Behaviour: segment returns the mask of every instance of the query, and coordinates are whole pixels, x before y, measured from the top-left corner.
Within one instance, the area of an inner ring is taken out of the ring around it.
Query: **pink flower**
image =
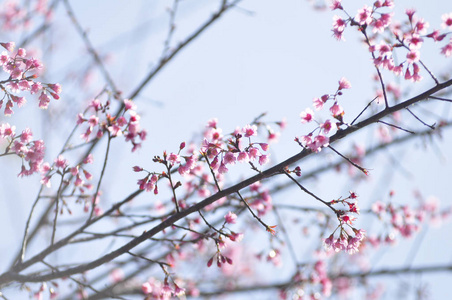
[[[141,288],[143,293],[146,294],[151,294],[153,290],[153,286],[148,282],[146,282],[142,284]]]
[[[256,125],[246,125],[242,130],[245,135],[245,137],[256,136],[257,134],[257,129]]]
[[[80,176],[81,175],[76,175],[76,180],[74,182],[74,186],[79,187],[83,185],[84,183],[84,182]]]
[[[234,154],[230,152],[227,152],[224,156],[223,160],[224,164],[235,164],[236,162],[236,158]]]
[[[62,88],[60,84],[58,83],[54,84],[48,84],[48,87],[54,91],[55,93],[60,94],[62,92]]]
[[[338,218],[343,222],[343,223],[351,225],[356,219],[355,217],[347,215],[343,215]]]
[[[17,52],[17,56],[21,57],[25,57],[26,55],[26,50],[22,48],[19,48]]]
[[[360,9],[355,17],[355,21],[359,23],[361,25],[365,25],[363,24],[369,25],[372,21],[372,9],[366,5],[361,9]]]
[[[396,76],[400,76],[402,74],[403,70],[403,64],[399,64],[401,65],[395,66],[394,67],[392,70],[392,71]]]
[[[324,123],[320,124],[320,128],[323,130],[324,134],[328,134],[332,128],[332,124],[330,120],[326,120]]]
[[[93,176],[92,175],[92,174],[85,170],[83,170],[84,175],[87,180],[91,180]]]
[[[256,159],[258,157],[259,153],[259,152],[258,148],[254,147],[250,147],[248,151],[248,157],[252,160]]]
[[[420,53],[419,52],[415,50],[411,50],[411,51],[407,53],[406,58],[407,56],[407,62],[411,64],[415,62],[419,61],[420,57]]]
[[[100,100],[98,99],[93,99],[90,104],[90,107],[92,107],[96,110],[94,111],[100,111],[102,109],[102,105]]]
[[[313,101],[313,105],[316,110],[321,110],[323,108],[324,102],[325,101],[323,101],[319,98],[314,98]]]
[[[314,117],[314,113],[313,112],[310,108],[306,108],[305,111],[301,112],[300,115],[301,119],[301,123],[308,123],[312,121]]]
[[[354,229],[353,230],[355,234],[355,237],[360,241],[361,241],[365,238],[365,234],[366,234],[365,230],[361,229],[358,230]]]
[[[185,294],[185,290],[184,288],[180,288],[176,283],[175,285],[175,289],[174,294],[178,297],[184,296]]]
[[[331,249],[333,247],[334,243],[334,237],[332,233],[328,238],[324,240],[324,246],[327,251]]]
[[[93,160],[93,156],[94,155],[90,154],[83,160],[83,164],[86,164],[93,163],[94,159]]]
[[[113,269],[110,274],[110,279],[113,283],[117,283],[123,281],[124,277],[124,273],[122,269],[116,268],[117,269]]]
[[[259,163],[260,165],[264,165],[268,163],[269,161],[269,155],[263,155],[259,156]]]
[[[428,22],[424,22],[424,19],[420,18],[416,23],[414,27],[415,27],[416,32],[422,35],[426,33],[427,31],[428,26],[429,28],[429,24]]]
[[[59,155],[55,160],[55,164],[57,168],[59,168],[63,169],[67,167],[67,160],[61,155]]]
[[[25,80],[20,80],[19,82],[19,86],[22,91],[27,91],[31,89],[31,81]]]
[[[345,39],[343,36],[343,31],[339,30],[335,28],[333,28],[333,35],[338,41],[342,40],[346,40]]]
[[[71,175],[76,176],[78,173],[79,175],[79,166],[75,166],[77,167],[70,168],[70,171]]]
[[[441,49],[441,54],[445,55],[447,57],[451,56],[452,52],[452,38],[451,38],[449,43],[445,46],[442,48]]]
[[[218,171],[220,174],[224,174],[228,172],[228,168],[226,167],[224,163],[221,163],[218,169]]]
[[[168,156],[168,160],[172,166],[175,164],[179,164],[181,162],[180,157],[179,155],[174,153],[170,153],[169,158]]]
[[[48,105],[50,102],[50,97],[46,94],[43,92],[42,92],[39,98],[39,108],[43,109],[47,109]]]
[[[0,43],[0,45],[6,49],[7,51],[12,52],[13,52],[15,47],[15,43],[13,42],[10,42],[6,43]]]
[[[230,236],[229,234],[228,236],[230,240],[235,242],[239,242],[243,239],[244,235],[243,233],[239,233],[231,232]]]
[[[413,63],[413,74],[412,79],[414,82],[418,82],[418,81],[422,80],[422,76],[419,75],[420,70],[419,66],[415,63]]]
[[[443,23],[441,24],[442,28],[447,29],[445,28],[452,29],[452,13],[445,13],[447,14],[443,14],[442,17]]]
[[[226,222],[226,223],[230,224],[234,224],[236,223],[237,215],[231,212],[227,212],[229,213],[224,217]]]
[[[404,77],[405,80],[408,80],[412,78],[412,76],[408,68],[407,67]]]
[[[312,143],[312,137],[311,135],[307,135],[305,136],[301,136],[298,140],[300,141],[302,145],[306,147],[307,146]]]
[[[333,10],[339,9],[341,10],[344,8],[341,5],[341,1],[343,0],[333,0],[330,6],[330,9]]]
[[[346,25],[346,21],[344,20],[340,17],[336,15],[333,18],[333,28],[339,30],[337,31],[342,31],[344,30]]]
[[[4,114],[5,116],[9,116],[14,113],[12,109],[13,105],[13,102],[10,100],[8,100],[5,107]]]
[[[344,111],[342,107],[335,102],[333,106],[330,109],[331,114],[332,112],[333,117],[337,118],[338,117],[342,117],[344,113]]]
[[[110,133],[113,137],[119,136],[123,135],[122,134],[121,128],[117,125],[112,125],[114,126],[110,126],[107,128]]]
[[[392,14],[381,14],[380,18],[378,19],[374,19],[372,23],[371,22],[371,26],[373,26],[372,32],[375,33],[380,33],[384,32],[384,29],[390,25],[391,21]]]
[[[269,145],[266,143],[259,143],[259,144],[261,147],[263,151],[268,151]]]
[[[380,56],[391,54],[392,50],[392,48],[387,44],[383,41],[381,41],[379,45],[376,46],[376,48],[379,52]]]
[[[28,143],[32,141],[33,135],[31,129],[27,128],[23,130],[21,136],[20,135],[20,140],[24,143]]]
[[[163,296],[164,299],[171,297],[171,296],[173,292],[173,291],[167,282],[166,281],[160,291],[160,295]]]
[[[419,35],[419,34],[414,33],[410,36],[412,37],[407,38],[407,41],[409,45],[410,50],[411,49],[418,49],[422,46],[423,40]]]
[[[136,110],[137,107],[136,106],[133,102],[132,100],[128,99],[124,99],[123,101],[125,109],[126,110]]]
[[[240,162],[248,162],[249,160],[249,158],[247,152],[243,152],[245,151],[241,152],[238,155],[237,160]]]
[[[361,243],[361,241],[355,237],[350,236],[348,240],[347,251],[349,254],[353,254],[359,251],[359,247]]]
[[[319,135],[314,138],[314,142],[308,146],[314,151],[317,152],[321,150],[321,148],[326,147],[329,145],[329,138],[325,136],[321,135]]]
[[[222,133],[222,129],[220,128],[215,128],[210,131],[212,139],[213,140],[219,140],[223,137]]]
[[[207,124],[207,127],[211,128],[215,128],[217,127],[218,119],[216,118],[212,118],[214,119],[210,119]]]
[[[346,89],[350,89],[351,87],[351,85],[349,81],[344,77],[342,77],[339,81],[339,86],[338,90]]]
[[[91,124],[89,125],[93,127],[97,125],[99,121],[99,118],[97,116],[93,115],[88,119],[88,123]]]
[[[11,137],[9,138],[14,138],[15,134],[15,126],[11,126],[9,123],[5,123],[0,125],[0,137],[2,138]]]

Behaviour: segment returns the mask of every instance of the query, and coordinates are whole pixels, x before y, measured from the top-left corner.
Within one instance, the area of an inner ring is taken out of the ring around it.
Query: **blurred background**
[[[271,166],[301,151],[293,138],[306,134],[313,128],[301,125],[299,114],[307,107],[311,107],[313,98],[336,91],[339,78],[346,77],[353,85],[339,100],[345,111],[345,121],[349,122],[375,97],[378,86],[372,78],[375,72],[370,55],[357,32],[349,28],[345,32],[345,41],[337,41],[332,35],[332,17],[342,12],[321,8],[324,3],[298,0],[275,1],[259,0],[243,0],[183,49],[152,80],[134,100],[137,104],[142,126],[149,133],[140,150],[133,153],[123,141],[115,140],[101,196],[115,202],[134,191],[139,177],[131,171],[134,164],[152,169],[152,158],[164,151],[176,152],[181,142],[199,138],[209,118],[217,118],[224,133],[248,124],[263,112],[268,122],[285,120],[288,126],[281,132],[278,143],[271,144]],[[128,98],[159,62],[163,53],[169,53],[205,22],[220,5],[220,1],[204,0],[179,0],[174,19],[174,31],[166,49],[165,43],[171,24],[172,1],[99,1],[70,1],[74,14],[104,63],[109,74],[123,97]],[[452,173],[450,166],[452,140],[450,129],[444,129],[440,138],[427,139],[417,138],[369,157],[363,164],[371,173],[366,179],[348,176],[348,170],[330,171],[306,182],[306,186],[325,200],[346,196],[351,189],[358,194],[361,210],[369,209],[374,201],[388,201],[391,189],[395,192],[394,203],[415,205],[419,198],[436,197],[443,206],[451,206],[449,186]],[[24,47],[42,60],[45,66],[43,82],[60,82],[64,88],[60,101],[52,101],[48,110],[38,112],[33,100],[10,118],[0,117],[1,122],[15,123],[18,131],[28,126],[33,128],[35,137],[45,140],[47,146],[46,161],[53,161],[74,125],[77,115],[107,84],[70,19],[61,0],[56,5],[49,22],[49,28]],[[2,176],[0,187],[1,202],[0,219],[2,237],[0,270],[5,270],[18,249],[31,205],[39,188],[38,176],[15,178],[20,169],[20,159],[4,157],[0,161]],[[451,224],[438,224],[442,227],[424,226],[417,237],[399,241],[397,247],[380,249],[370,260],[374,269],[397,266],[450,264],[452,259]],[[393,278],[380,278],[387,285],[383,299],[392,299],[397,294],[403,299],[417,299],[414,287],[424,286],[433,299],[447,299],[449,292],[450,272],[403,278],[395,284]],[[418,16],[428,21],[431,28],[440,28],[442,14],[452,12],[452,1],[414,1],[395,1],[394,19],[404,20],[405,8],[416,8]],[[429,41],[422,47],[421,58],[434,74],[450,74],[451,60],[439,54],[441,45]],[[371,147],[379,142],[378,125],[343,140],[334,147],[344,153],[350,153],[356,145]],[[450,120],[450,104],[438,102],[418,105],[416,112],[430,125],[439,119]],[[29,29],[1,30],[1,42],[14,41],[19,45],[42,24],[46,24],[46,15],[31,17]],[[435,85],[427,74],[422,74],[424,80],[416,84],[386,75],[388,82],[400,83],[403,100],[415,95]],[[317,203],[296,189],[290,189],[273,197],[276,203],[290,203],[299,198],[308,206],[318,207]],[[300,165],[302,171],[314,169],[338,158],[334,153],[325,150]],[[377,235],[381,230],[376,219],[366,218],[363,214],[358,222],[368,233]],[[317,234],[308,234],[303,238],[296,238],[294,244],[300,247],[300,255],[307,255],[316,248],[307,246]],[[254,174],[252,170],[238,167],[227,175],[230,184]],[[415,119],[403,114],[403,127],[411,129],[426,129]],[[343,1],[344,7],[352,17],[364,2]],[[277,270],[282,279],[291,273],[284,263]],[[286,219],[297,218],[289,212],[281,212]],[[261,277],[272,279],[275,273],[270,271]],[[234,299],[251,299],[246,295],[236,295]],[[4,9],[10,1],[2,1],[0,9]],[[303,224],[297,230],[308,228],[309,224]],[[260,236],[248,240],[258,243]],[[99,156],[105,148],[98,148]]]

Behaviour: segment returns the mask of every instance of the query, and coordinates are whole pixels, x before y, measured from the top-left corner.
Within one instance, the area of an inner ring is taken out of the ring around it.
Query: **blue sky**
[[[244,0],[238,9],[232,10],[177,56],[135,100],[142,112],[142,123],[148,130],[149,135],[141,150],[131,156],[128,146],[114,151],[116,163],[109,167],[116,177],[107,178],[108,183],[120,177],[123,184],[134,188],[136,179],[130,172],[132,165],[152,165],[151,158],[164,150],[175,151],[182,141],[188,141],[194,133],[199,132],[210,118],[216,117],[224,131],[228,132],[251,121],[262,112],[268,112],[267,120],[276,121],[285,117],[289,125],[272,151],[273,164],[296,153],[300,149],[293,141],[294,137],[307,133],[299,121],[299,113],[311,104],[312,98],[334,92],[341,77],[346,77],[352,84],[352,89],[345,92],[340,102],[351,119],[374,97],[374,85],[371,80],[373,69],[368,51],[357,41],[358,35],[351,30],[345,33],[346,42],[338,42],[331,36],[332,12],[315,12],[305,0],[287,0],[277,4],[273,1]],[[171,1],[129,1],[126,5],[121,1],[71,1],[74,10],[93,43],[102,55],[109,55],[107,68],[123,94],[128,95],[159,58],[168,28],[165,8]],[[367,185],[360,185],[356,188],[366,204],[384,197],[390,188],[397,188],[400,201],[412,202],[413,189],[419,187],[425,196],[435,195],[445,203],[451,204],[448,188],[452,172],[447,162],[450,157],[450,131],[445,131],[439,150],[434,147],[425,151],[421,142],[392,150],[390,155],[398,158],[403,168],[394,168],[388,154],[368,162],[372,175]],[[55,80],[68,69],[75,73],[91,63],[81,41],[60,7],[55,15],[58,25],[53,30],[54,37],[49,39],[58,52],[53,58],[44,52],[49,79]],[[218,5],[215,1],[182,1],[177,16],[176,29],[173,40],[175,45],[203,22]],[[451,249],[451,242],[444,238],[451,231],[431,229],[415,259],[420,264],[450,261],[450,251],[438,251],[438,240],[445,249]],[[405,7],[417,7],[420,15],[429,21],[432,27],[438,27],[443,13],[452,11],[452,1],[397,1],[396,16],[402,16]],[[94,73],[94,84],[83,89],[76,83],[63,86],[68,96],[55,104],[55,111],[66,110],[68,101],[74,101],[74,109],[94,96],[104,84],[100,76]],[[324,197],[335,197],[348,191],[353,184],[335,174],[329,174],[312,186]],[[439,275],[430,280],[434,299],[443,299],[447,294],[447,283],[450,277]],[[380,265],[392,265],[402,260],[410,247],[409,243],[399,248],[388,250]],[[450,59],[426,55],[426,63],[437,71],[450,67]],[[427,78],[410,90],[408,96],[429,88],[432,84]],[[353,135],[352,140],[372,143],[373,133]],[[349,13],[354,14],[361,4],[351,1],[343,1]],[[5,216],[6,226],[14,234],[23,231],[13,228],[11,217]],[[115,186],[111,193],[127,194],[130,190]],[[57,145],[59,138],[47,133],[48,137]],[[350,143],[341,143],[338,148],[349,149]],[[16,243],[7,242],[2,251]],[[428,51],[439,51],[436,47],[426,47]],[[408,176],[402,171],[406,167],[412,175]],[[28,207],[19,217],[26,218]],[[27,196],[25,191],[20,191],[21,199]],[[389,182],[384,181],[386,176],[393,176]],[[27,205],[28,201],[20,200],[20,205]],[[314,160],[311,165],[322,164]],[[11,210],[18,209],[12,204]]]

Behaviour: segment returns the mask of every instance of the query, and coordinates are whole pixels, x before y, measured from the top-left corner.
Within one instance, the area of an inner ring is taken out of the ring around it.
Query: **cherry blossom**
[[[309,108],[306,108],[305,111],[301,112],[300,114],[301,122],[304,123],[308,123],[312,121],[313,121],[314,115],[313,111]]]

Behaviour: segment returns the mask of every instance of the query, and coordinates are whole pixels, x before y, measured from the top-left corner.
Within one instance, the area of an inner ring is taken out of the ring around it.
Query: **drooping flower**
[[[237,219],[237,215],[235,213],[229,212],[228,213],[225,217],[224,216],[226,223],[231,224],[235,224]]]

